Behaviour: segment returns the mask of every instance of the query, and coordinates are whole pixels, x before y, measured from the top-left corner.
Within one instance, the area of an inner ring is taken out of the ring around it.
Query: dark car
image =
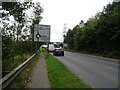
[[[60,49],[61,48],[57,48],[53,50],[53,55],[56,55],[54,56],[59,55],[64,56],[64,50]]]

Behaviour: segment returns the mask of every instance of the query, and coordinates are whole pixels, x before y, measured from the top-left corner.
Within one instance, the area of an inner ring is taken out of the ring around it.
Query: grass
[[[24,55],[19,56],[21,55],[18,55],[8,60],[3,60],[2,63],[3,66],[2,71],[3,71],[2,75],[4,76],[15,68],[19,65],[23,63],[26,59],[30,57],[32,54],[22,54]]]
[[[116,56],[111,54],[111,56],[109,52],[109,54],[106,54],[102,53],[104,54],[96,53],[88,52],[82,51],[78,51],[71,49],[65,49],[65,51],[73,52],[86,54],[92,55],[105,57],[109,58],[116,59],[120,60],[120,56]]]
[[[76,52],[77,52],[77,51],[70,49],[64,49],[65,51]]]
[[[23,70],[11,83],[6,89],[6,90],[10,88],[25,88],[27,86],[28,82],[30,82],[32,76],[32,72],[36,64],[40,57],[40,55],[38,52],[34,58],[33,56],[33,59],[31,61]]]
[[[46,54],[48,53],[44,52],[44,54],[46,58],[46,64],[48,72],[48,76],[51,83],[51,88],[90,88],[92,87],[88,85],[77,77],[77,76],[72,73],[60,62],[54,57],[53,56],[49,54],[49,57],[46,57]]]

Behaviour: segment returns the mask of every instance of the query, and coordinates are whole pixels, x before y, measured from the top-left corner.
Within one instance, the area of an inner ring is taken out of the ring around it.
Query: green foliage
[[[11,82],[11,84],[4,90],[7,90],[15,88],[20,88],[18,89],[22,88],[20,89],[27,87],[28,82],[30,82],[32,77],[32,72],[34,69],[34,68],[40,57],[40,53],[38,52],[32,59],[30,63],[24,68],[26,69],[22,69],[24,70],[15,78],[16,79]],[[31,56],[27,57],[28,58]]]
[[[10,38],[7,36],[3,36],[2,39],[2,59],[5,60],[9,59],[14,56],[12,54],[11,45],[12,41],[11,38]]]
[[[39,48],[42,43],[36,43],[33,41],[33,37],[34,33],[33,32],[34,28],[34,24],[39,24],[40,20],[42,19],[41,14],[43,11],[41,6],[40,3],[24,2],[2,2],[2,9],[0,9],[2,13],[2,17],[1,22],[3,26],[2,29],[2,53],[3,67],[3,72],[7,71],[7,70],[9,71],[13,69],[20,64],[25,61],[25,58],[23,58],[22,57],[24,57],[24,54],[30,54],[35,53],[35,50]],[[34,8],[32,13],[33,17],[27,17],[26,14],[26,10],[31,9],[31,7]],[[13,17],[13,21],[10,22],[12,23],[8,23],[5,21],[10,21],[9,17],[11,16]],[[26,32],[29,33],[31,34],[26,34]],[[31,25],[31,29],[30,27]],[[21,55],[21,58],[20,57]]]
[[[41,14],[43,12],[43,8],[42,8],[40,3],[38,2],[39,3],[25,2],[2,2],[2,9],[0,10],[4,10],[0,12],[2,12],[2,19],[3,27],[2,34],[12,35],[11,36],[11,38],[14,40],[20,41],[23,40],[23,41],[27,39],[25,38],[29,38],[26,40],[30,40],[32,39],[33,41],[33,37],[34,33],[33,32],[34,28],[34,24],[39,24],[39,23],[41,20],[42,19]],[[12,20],[12,26],[8,25],[10,23],[6,23],[5,20],[10,21],[9,17],[12,16],[13,16],[14,22]],[[28,17],[28,14],[27,16],[26,11],[29,9],[33,10],[32,9],[34,10],[31,13],[30,17]],[[30,34],[28,35],[24,33],[29,32],[32,34],[30,36]],[[7,32],[8,31],[10,32]]]
[[[104,7],[103,11],[96,14],[97,15],[91,18],[90,18],[85,24],[82,20],[80,24],[82,24],[84,23],[84,25],[83,27],[79,27],[79,25],[76,29],[76,27],[72,30],[70,30],[68,31],[66,37],[65,35],[64,42],[68,43],[69,49],[74,49],[78,51],[83,51],[95,53],[105,54],[107,56],[112,57],[119,58],[120,54],[120,24],[120,2],[114,2],[111,4],[109,4],[105,7]]]
[[[4,76],[8,73],[19,65],[21,64],[30,57],[31,54],[22,54],[24,55],[19,55],[15,56],[12,58],[7,60],[3,60],[2,63],[3,66],[2,71],[3,72],[2,75]]]
[[[10,28],[9,27],[7,24],[7,28],[5,27],[3,27],[7,29],[6,30],[10,29],[9,30],[9,32],[12,32],[11,35],[14,36],[15,39],[16,38],[17,38],[17,42],[19,40],[22,35],[22,29],[25,25],[26,21],[25,11],[31,7],[35,5],[34,4],[30,2],[22,2],[24,3],[18,2],[2,2],[2,8],[4,11],[2,12],[6,11],[9,13],[5,14],[7,13],[2,13],[3,18],[2,16],[3,20],[7,20],[8,19],[9,21],[9,17],[12,16],[13,16],[15,21],[13,22],[14,24],[12,28],[8,29]],[[15,31],[16,29],[16,33]],[[16,37],[15,36],[18,36]]]
[[[35,51],[35,42],[28,41],[24,41],[23,43],[23,41],[19,42],[15,42],[11,40],[11,38],[7,36],[3,36],[2,39],[3,43],[2,41],[2,60],[6,60],[13,59],[13,57],[15,57],[17,55],[22,55],[26,53],[34,53]]]
[[[33,3],[29,2],[19,3],[21,2],[2,2],[2,9],[7,10],[5,11],[9,11],[9,14],[14,16],[15,20],[20,23],[25,22],[24,15],[25,17],[25,12],[22,11],[26,11],[24,10],[28,9],[34,5]],[[8,6],[8,4],[9,4],[9,5]]]
[[[34,14],[34,18],[32,20],[33,23],[32,24],[30,27],[31,29],[31,33],[32,37],[34,37],[34,26],[35,24],[39,24],[39,23],[41,20],[42,19],[41,14],[43,12],[43,8],[41,6],[39,2],[35,4],[33,14]],[[34,38],[32,38],[32,42],[34,39]]]

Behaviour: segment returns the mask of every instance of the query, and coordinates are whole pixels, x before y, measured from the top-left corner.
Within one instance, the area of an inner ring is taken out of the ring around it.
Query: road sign
[[[35,24],[34,27],[34,41],[37,42],[50,42],[50,25],[40,25],[42,24],[38,25],[40,24]]]

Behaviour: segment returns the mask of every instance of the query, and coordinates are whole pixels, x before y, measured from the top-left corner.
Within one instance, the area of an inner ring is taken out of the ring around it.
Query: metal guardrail
[[[1,79],[0,80],[0,89],[3,89],[9,85],[12,80],[14,80],[14,79],[25,67],[31,60],[35,55],[34,53],[31,57],[17,67],[12,71],[5,76]]]

